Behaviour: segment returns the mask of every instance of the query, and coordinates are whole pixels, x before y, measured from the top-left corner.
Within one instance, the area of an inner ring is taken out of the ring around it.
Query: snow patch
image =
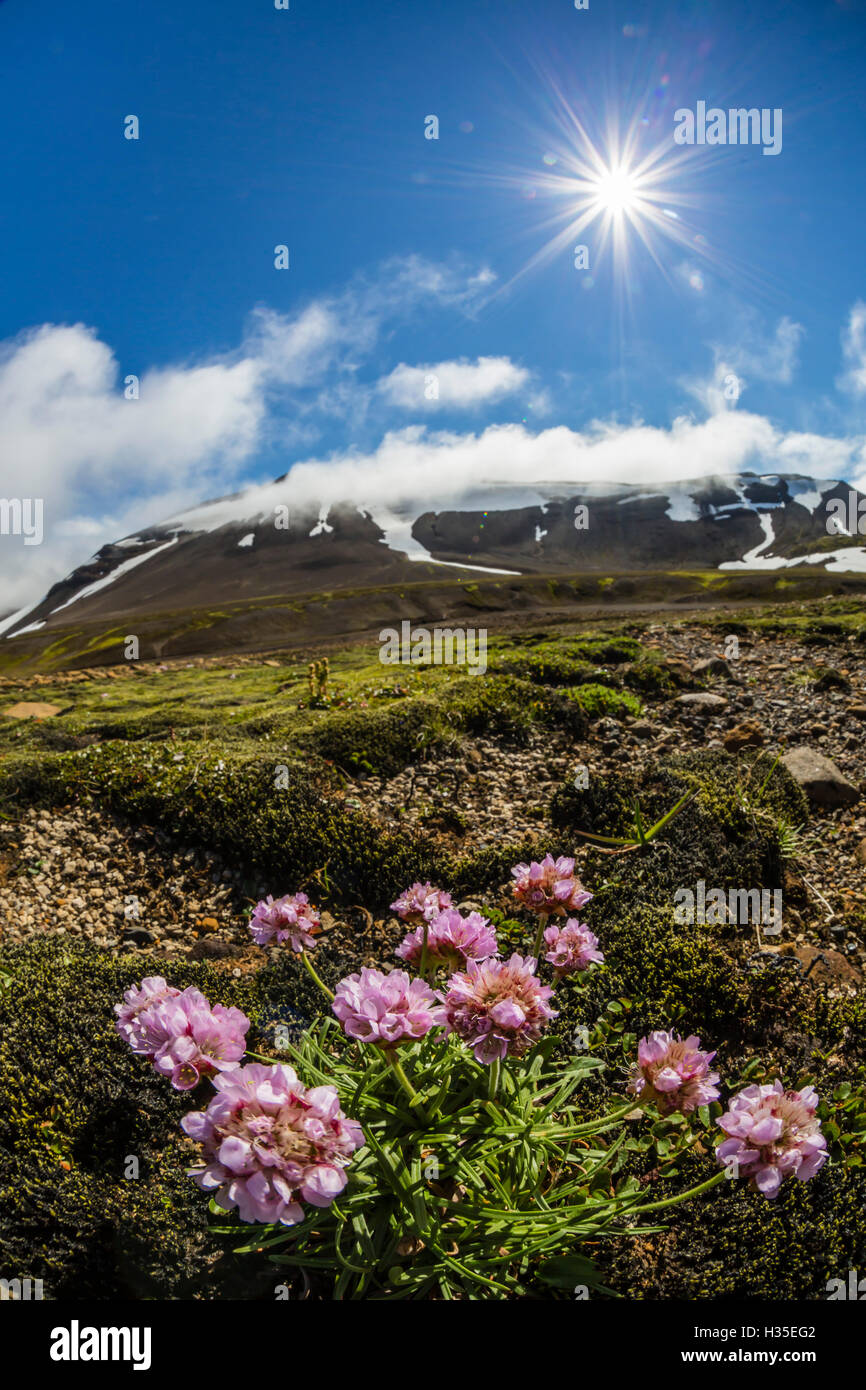
[[[804,506],[812,515],[821,503],[824,491],[828,491],[836,487],[842,486],[841,482],[828,480],[823,486],[823,491],[815,488],[815,479],[805,476],[788,477],[785,480],[790,500]]]
[[[398,517],[392,513],[373,518],[384,534],[380,541],[390,549],[403,553],[410,561],[421,562],[476,571],[484,573],[504,575],[521,575],[521,571],[511,570],[435,559],[426,548],[417,541],[412,534],[413,518]]]
[[[843,547],[833,551],[820,551],[790,558],[768,556],[763,554],[774,541],[772,518],[767,515],[758,515],[766,539],[750,551],[739,561],[722,562],[718,568],[724,570],[755,569],[773,570],[793,567],[803,564],[815,565],[825,563],[828,571],[839,573],[844,572],[866,572],[866,547]]]
[[[7,633],[12,628],[34,610],[42,601],[41,599],[19,610],[18,610],[0,621],[0,635]],[[14,634],[9,633],[10,636]]]
[[[758,518],[765,539],[751,550],[746,553],[740,561],[721,562],[719,569],[743,569],[756,568],[773,569],[783,567],[787,564],[786,559],[779,557],[762,557],[762,553],[770,546],[775,538],[772,519],[769,514],[761,513]]]
[[[129,560],[123,562],[109,574],[98,580],[84,587],[57,608],[51,611],[53,615],[67,608],[72,604],[81,599],[89,596],[109,586],[122,576],[176,543],[178,537],[174,536],[171,540],[141,555],[134,556]]]
[[[693,495],[682,490],[678,490],[669,494],[669,503],[665,513],[672,521],[681,522],[698,521],[701,514]]]

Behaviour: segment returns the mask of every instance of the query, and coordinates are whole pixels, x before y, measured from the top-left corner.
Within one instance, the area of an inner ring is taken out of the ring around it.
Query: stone
[[[148,945],[153,943],[156,938],[152,933],[141,926],[125,928],[122,934],[122,941],[127,944],[142,945]]]
[[[836,669],[827,668],[820,671],[816,676],[813,683],[813,690],[818,691],[827,691],[833,689],[839,689],[843,690],[850,689],[850,681]]]
[[[803,966],[803,975],[818,984],[829,985],[833,984],[857,987],[862,981],[862,972],[840,952],[832,948],[821,948],[805,945],[796,948],[794,954]]]
[[[855,851],[855,856],[858,863],[862,865],[866,865],[866,838],[863,838]]]
[[[726,708],[728,702],[724,697],[707,692],[697,692],[680,695],[675,699],[675,705],[686,712],[709,716],[720,712]]]
[[[764,743],[764,738],[761,730],[757,724],[752,721],[746,721],[725,732],[723,739],[724,748],[729,752],[735,753],[746,747],[761,747]]]
[[[236,958],[242,954],[241,949],[234,944],[211,938],[202,938],[196,942],[189,953],[190,958],[194,960],[212,960]]]
[[[858,703],[849,706],[846,712],[848,715],[859,720],[866,720],[866,704]]]
[[[803,745],[787,751],[781,758],[781,762],[805,793],[813,805],[826,808],[850,805],[860,798],[859,789],[847,779],[834,762],[815,749]]]
[[[675,657],[668,657],[663,659],[661,664],[669,671],[673,678],[681,684],[687,684],[691,682],[691,672],[690,668],[685,660]]]
[[[653,738],[657,728],[650,721],[642,720],[638,720],[629,726],[629,733],[637,740],[649,740]]]
[[[723,658],[716,656],[697,662],[693,668],[693,675],[698,678],[703,678],[711,676],[730,679],[732,673],[727,661]]]

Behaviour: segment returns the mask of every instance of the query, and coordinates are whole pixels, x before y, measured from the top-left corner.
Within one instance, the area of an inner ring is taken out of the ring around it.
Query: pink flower
[[[165,978],[152,976],[143,978],[140,986],[132,986],[124,995],[124,1003],[115,1005],[114,1012],[118,1015],[117,1030],[134,1051],[141,1051],[138,1045],[141,1035],[139,1019],[142,1012],[155,1004],[179,996],[180,990],[167,984]]]
[[[365,1145],[360,1125],[343,1115],[335,1086],[321,1086],[307,1090],[289,1065],[252,1063],[214,1078],[216,1094],[203,1112],[189,1112],[180,1123],[186,1134],[204,1146],[201,1164],[189,1171],[203,1191],[214,1193],[216,1202],[226,1211],[236,1207],[241,1221],[293,1225],[303,1220],[305,1214],[298,1197],[316,1207],[327,1207],[348,1183],[344,1170],[355,1150]]]
[[[410,978],[404,971],[396,970],[386,973],[365,967],[361,971],[345,978],[338,984],[332,1007],[347,1036],[386,1047],[423,1037],[441,1020],[435,994],[423,980]]]
[[[685,1114],[718,1099],[718,1073],[710,1072],[710,1064],[717,1053],[700,1051],[700,1038],[694,1035],[683,1040],[673,1033],[657,1031],[641,1039],[638,1046],[638,1061],[628,1089],[645,1103],[653,1101],[662,1115],[668,1115],[678,1111]]]
[[[720,1127],[729,1137],[716,1148],[716,1158],[724,1167],[736,1162],[735,1174],[749,1178],[756,1189],[768,1198],[775,1198],[785,1177],[791,1175],[806,1182],[819,1170],[828,1157],[827,1146],[816,1111],[819,1098],[813,1087],[807,1086],[799,1091],[785,1090],[779,1079],[772,1084],[748,1086],[732,1099],[728,1110],[718,1121]]]
[[[428,882],[423,883],[417,882],[403,892],[397,900],[390,905],[392,910],[403,920],[412,923],[430,922],[443,911],[453,907],[452,899],[449,893],[435,888]]]
[[[132,1025],[122,1016],[116,1026],[136,1054],[149,1058],[158,1072],[171,1080],[172,1085],[179,1090],[193,1089],[204,1076],[236,1068],[246,1049],[246,1033],[250,1025],[248,1019],[240,1010],[219,1005],[211,1006],[205,996],[193,986],[181,993],[159,994],[145,1007],[138,1011]]]
[[[292,895],[285,895],[275,901],[271,895],[257,904],[249,923],[249,928],[255,943],[264,946],[274,937],[279,945],[289,941],[293,951],[299,954],[315,944],[314,937],[320,926],[320,920],[317,912],[309,903],[308,897],[303,892]]]
[[[604,957],[598,947],[598,939],[586,925],[573,918],[568,918],[563,928],[553,924],[544,930],[544,940],[550,948],[545,955],[545,960],[551,964],[559,977],[570,975],[587,970],[592,963],[603,963]]]
[[[496,936],[487,919],[473,911],[464,918],[457,909],[450,908],[440,913],[428,926],[427,960],[430,964],[443,965],[450,970],[461,968],[471,959],[479,960],[496,954],[498,949]],[[422,923],[406,936],[395,952],[398,957],[416,966],[420,963],[423,947],[424,927]]]
[[[520,863],[510,870],[516,881],[512,886],[515,895],[525,907],[540,914],[551,915],[564,915],[571,911],[578,911],[590,901],[593,895],[583,888],[579,880],[574,877],[574,858],[560,857],[555,862],[549,853],[540,863],[533,861],[529,864]]]
[[[546,1004],[554,992],[535,976],[536,959],[513,954],[508,961],[489,959],[482,962],[469,960],[465,972],[451,976],[444,1006],[446,1031],[455,1033],[470,1045],[478,1062],[489,1064],[508,1055],[519,1056],[537,1042],[545,1025],[559,1015]]]

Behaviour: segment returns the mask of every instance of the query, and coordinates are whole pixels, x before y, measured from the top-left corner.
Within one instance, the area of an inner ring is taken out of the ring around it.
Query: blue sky
[[[593,0],[580,12],[570,0],[296,1],[284,12],[268,0],[0,0],[0,257],[0,493],[44,496],[51,547],[2,549],[0,572],[14,602],[109,540],[221,491],[274,477],[298,462],[339,473],[349,460],[373,490],[422,485],[438,458],[472,472],[506,455],[512,468],[600,473],[620,481],[741,466],[861,477],[866,390],[866,288],[862,248],[866,190],[866,8],[859,0],[771,3]],[[782,109],[783,150],[768,158],[758,146],[675,147],[674,111],[697,105]],[[652,167],[631,190],[645,211],[601,214],[575,236],[574,219],[600,195],[585,192],[594,149],[599,166]],[[274,269],[274,246],[289,246],[290,269]],[[126,375],[140,377],[140,399],[124,400]],[[140,139],[124,139],[124,117],[139,117]],[[589,270],[574,268],[576,243],[588,246]],[[438,117],[439,139],[424,139],[427,116]]]

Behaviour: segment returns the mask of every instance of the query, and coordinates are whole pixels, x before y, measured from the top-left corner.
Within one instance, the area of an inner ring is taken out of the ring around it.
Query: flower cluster
[[[657,1031],[639,1040],[637,1065],[629,1084],[629,1091],[639,1097],[642,1103],[653,1102],[663,1116],[678,1111],[685,1114],[718,1099],[718,1073],[710,1071],[710,1065],[716,1054],[701,1051],[699,1037],[692,1035],[683,1040],[673,1033]]]
[[[452,970],[460,969],[470,960],[481,960],[498,953],[498,945],[495,933],[487,920],[474,910],[464,918],[457,909],[448,908],[432,919],[427,928],[427,963],[436,966],[443,966]],[[423,952],[425,927],[422,923],[406,936],[396,951],[397,957],[415,966],[420,965]]]
[[[344,978],[338,985],[332,1007],[347,1036],[387,1048],[423,1037],[440,1021],[440,1011],[436,1006],[438,998],[423,980],[410,978],[404,971],[394,970],[388,973],[365,967],[361,971]]]
[[[139,988],[133,987],[124,995],[124,1003],[115,1006],[118,1030],[136,1054],[149,1058],[158,1072],[169,1079],[177,1090],[193,1089],[203,1077],[236,1068],[245,1052],[249,1020],[239,1009],[211,1004],[198,989],[191,987],[181,992],[167,985],[163,977],[146,977]]]
[[[442,912],[453,907],[452,899],[449,893],[435,888],[428,882],[422,883],[416,882],[407,889],[389,906],[403,920],[409,923],[431,922]]]
[[[292,895],[287,894],[276,900],[270,895],[256,905],[249,923],[250,932],[256,944],[264,946],[274,938],[279,945],[289,941],[292,950],[299,954],[314,944],[314,936],[320,926],[320,919],[316,909],[310,905],[308,897],[303,892]]]
[[[564,915],[570,912],[577,912],[589,902],[593,895],[585,889],[574,875],[574,858],[562,857],[555,860],[549,854],[540,863],[533,861],[529,864],[519,863],[510,871],[516,880],[512,887],[515,895],[523,906],[541,915]]]
[[[537,1042],[545,1025],[558,1015],[547,1003],[554,992],[535,976],[536,959],[513,954],[508,961],[489,959],[482,962],[468,961],[465,972],[452,975],[444,1003],[444,1019],[447,1032],[455,1033],[470,1045],[477,1060],[487,1065],[508,1055],[519,1056]]]
[[[118,1018],[116,1026],[118,1031],[134,1052],[144,1052],[140,1044],[142,1037],[142,1031],[139,1021],[141,1014],[153,1006],[171,998],[175,998],[181,993],[178,989],[168,984],[164,977],[152,976],[143,979],[140,986],[132,986],[124,995],[124,1003],[113,1006]]]
[[[225,1210],[236,1208],[242,1221],[293,1225],[305,1219],[299,1198],[317,1207],[327,1207],[346,1186],[345,1166],[365,1141],[359,1124],[343,1115],[335,1086],[326,1085],[307,1090],[289,1065],[252,1063],[214,1079],[216,1094],[203,1112],[189,1112],[181,1122],[184,1132],[203,1146],[202,1163],[189,1171],[202,1189],[215,1195],[215,1200]]]
[[[273,1062],[243,1064],[249,1020],[237,1009],[214,1006],[195,988],[179,990],[153,975],[129,990],[115,1009],[119,1034],[178,1089],[190,1089],[208,1075],[216,1092],[205,1110],[185,1116],[183,1130],[202,1145],[202,1161],[191,1173],[225,1210],[236,1209],[242,1221],[294,1225],[304,1220],[303,1202],[325,1208],[344,1190],[350,1157],[365,1141],[359,1125],[342,1113],[336,1086],[323,1085],[307,1090],[291,1067]],[[440,991],[399,967],[386,972],[367,966],[341,980],[334,994],[321,981],[307,952],[319,928],[319,916],[303,892],[259,902],[249,926],[257,943],[288,942],[329,998],[345,1035],[384,1052],[394,1076],[427,1122],[427,1092],[421,1100],[396,1051],[438,1029],[459,1039],[489,1071],[488,1099],[497,1095],[500,1061],[528,1053],[558,1014],[551,1006],[553,990],[538,977],[538,952],[501,959],[492,922],[475,911],[463,916],[446,893],[420,881],[406,890],[391,906],[411,927],[395,954],[416,970],[422,963],[450,972]],[[812,1087],[786,1091],[778,1080],[771,1085],[750,1086],[734,1097],[718,1123],[726,1137],[715,1151],[720,1166],[746,1178],[766,1197],[775,1198],[786,1176],[809,1180],[829,1157]],[[575,915],[592,897],[574,876],[574,859],[548,857],[513,869],[515,895],[537,915],[536,939],[557,979],[578,974],[605,960],[593,931]],[[700,1037],[657,1030],[640,1039],[628,1090],[641,1107],[653,1105],[662,1116],[686,1115],[719,1099],[719,1074],[711,1068],[717,1053],[703,1050]]]
[[[545,955],[545,960],[554,967],[557,977],[563,977],[585,971],[594,963],[602,964],[604,957],[598,946],[598,939],[586,925],[573,918],[569,918],[563,927],[554,924],[546,928],[543,934],[544,940],[549,948]]]
[[[717,1160],[726,1167],[736,1163],[735,1173],[750,1179],[754,1187],[766,1197],[775,1198],[785,1177],[791,1175],[805,1182],[820,1169],[828,1157],[826,1141],[816,1114],[818,1096],[810,1085],[798,1091],[784,1089],[779,1079],[772,1084],[749,1086],[732,1099],[728,1110],[718,1121],[720,1127],[729,1137],[717,1147]]]

